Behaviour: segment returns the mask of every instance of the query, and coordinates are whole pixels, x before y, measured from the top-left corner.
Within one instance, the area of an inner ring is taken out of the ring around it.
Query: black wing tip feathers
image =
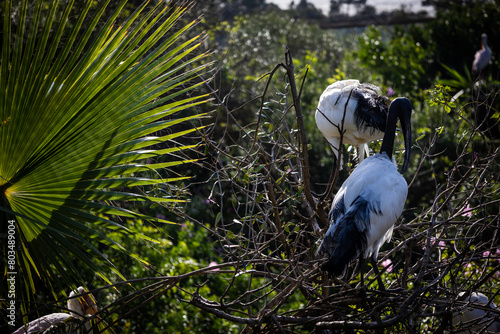
[[[328,254],[328,260],[320,266],[321,270],[328,272],[332,276],[340,277],[344,276],[348,266],[361,255],[366,248],[367,244],[367,234],[370,227],[368,221],[369,213],[375,209],[362,197],[358,196],[351,208],[338,222],[334,231],[326,234],[318,250],[318,254]]]

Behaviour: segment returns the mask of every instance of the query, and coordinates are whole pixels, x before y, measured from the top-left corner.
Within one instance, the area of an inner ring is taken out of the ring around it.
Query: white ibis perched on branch
[[[397,119],[399,119],[404,137],[405,149],[405,157],[401,172],[405,171],[409,163],[411,140],[411,125],[410,121],[412,108],[410,101],[405,98],[396,98],[390,105],[387,118],[383,140],[380,152],[365,159],[356,167],[341,187],[334,198],[329,216],[330,225],[317,251],[317,256],[327,256],[328,260],[321,265],[321,269],[336,277],[342,277],[350,263],[359,257],[371,257],[374,270],[378,272],[375,264],[381,245],[391,238],[394,225],[403,210],[407,195],[407,183],[403,176],[398,172],[394,158],[392,158]]]
[[[491,49],[488,47],[487,42],[487,36],[484,32],[481,36],[481,49],[476,52],[473,63],[472,68],[472,73],[474,78],[476,78],[488,64],[491,58],[492,52],[491,54]]]
[[[472,77],[474,81],[478,79],[474,86],[479,87],[483,83],[483,79],[480,77],[484,68],[486,67],[491,59],[492,53],[490,49],[487,44],[487,35],[483,33],[481,36],[481,49],[475,53],[474,60],[472,66]],[[456,101],[459,97],[465,93],[466,89],[461,89],[451,98],[450,102]]]
[[[473,292],[466,300],[467,304],[463,311],[455,313],[452,319],[452,323],[454,327],[458,326],[459,332],[456,333],[462,334],[477,333],[485,330],[485,333],[500,333],[500,317],[498,308],[493,302],[489,302],[488,297],[481,293]],[[466,293],[462,292],[458,296],[462,296]],[[474,307],[475,304],[480,307]],[[498,320],[494,320],[496,316]]]
[[[343,132],[342,142],[356,147],[357,155],[360,162],[368,155],[368,147],[367,143],[374,140],[378,140],[383,138],[390,99],[382,95],[379,87],[369,84],[363,84],[356,80],[349,79],[336,82],[327,87],[321,95],[315,115],[317,126],[320,131],[328,141],[332,147],[334,154],[338,159],[339,153],[341,135]],[[340,167],[342,169],[342,156],[341,158]]]
[[[81,319],[85,317],[93,315],[98,311],[94,296],[86,291],[81,285],[80,287],[70,293],[67,303],[67,307],[70,313],[54,313],[46,315],[32,321],[17,329],[13,334],[32,333],[37,333],[45,330],[53,326],[62,326],[67,320],[72,318]],[[90,331],[91,327],[89,321],[85,322],[86,331]]]

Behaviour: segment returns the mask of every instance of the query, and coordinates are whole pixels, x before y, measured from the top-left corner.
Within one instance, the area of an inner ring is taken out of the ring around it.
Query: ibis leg
[[[364,286],[364,280],[363,263],[363,259],[364,261],[362,254],[360,254],[359,259],[359,266],[360,276],[360,280],[361,286]]]
[[[374,271],[378,282],[379,288],[381,290],[386,290],[385,287],[382,282],[379,270],[378,269],[377,261],[372,258],[374,257],[370,257],[370,260]]]

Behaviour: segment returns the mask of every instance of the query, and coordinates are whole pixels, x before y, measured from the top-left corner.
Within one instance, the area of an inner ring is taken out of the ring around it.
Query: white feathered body
[[[55,326],[63,322],[72,317],[69,313],[53,313],[41,317],[30,322],[24,325],[12,333],[13,334],[37,333],[44,331],[52,326]]]
[[[488,46],[487,42],[487,38],[486,34],[482,34],[482,44],[481,49],[476,52],[473,63],[473,67],[472,69],[473,75],[478,75],[488,64],[491,59],[492,54],[491,50]]]
[[[341,187],[334,198],[329,218],[331,224],[318,250],[318,255],[326,254],[330,258],[324,265],[323,269],[332,273],[336,276],[343,276],[348,265],[362,254],[364,258],[373,257],[376,261],[380,247],[384,242],[390,241],[394,225],[403,210],[408,191],[406,179],[398,172],[394,159],[390,160],[385,153],[378,153],[367,158],[357,166]]]
[[[76,296],[86,293],[85,289],[81,286],[70,293],[67,303],[67,307],[70,313],[54,313],[46,315],[32,321],[16,330],[13,334],[33,333],[37,333],[50,328],[53,326],[60,326],[61,330],[65,330],[64,326],[70,319],[83,319],[90,315],[94,314],[98,311],[94,296],[91,293],[77,298]],[[91,329],[91,323],[87,319],[84,324],[87,332]],[[76,332],[76,329],[68,327],[67,332]],[[76,328],[78,328],[78,322]]]
[[[500,320],[492,321],[492,317],[496,316],[498,309],[496,305],[493,302],[489,303],[488,299],[483,293],[473,292],[466,300],[467,302],[480,305],[486,308],[491,308],[493,312],[488,312],[483,308],[475,308],[471,306],[466,307],[463,311],[454,314],[452,321],[453,326],[457,326],[461,329],[460,334],[466,334],[477,333],[485,329],[490,333],[500,333]],[[461,292],[458,296],[463,296],[465,292]]]
[[[378,140],[383,138],[384,132],[378,128],[385,126],[385,118],[387,114],[387,106],[389,99],[381,95],[380,88],[376,86],[367,84],[362,84],[357,80],[342,80],[334,83],[327,87],[320,97],[317,109],[315,115],[317,126],[320,131],[328,141],[332,147],[336,156],[338,155],[341,134],[339,130],[343,127],[344,132],[343,139],[343,143],[352,145],[356,147],[359,159],[362,161],[364,157],[368,155],[368,147],[367,143],[374,140]],[[357,110],[360,99],[366,100],[368,110],[361,111]],[[369,119],[360,120],[359,116],[370,117],[376,117],[373,121]],[[369,113],[362,115],[358,115],[362,112]]]

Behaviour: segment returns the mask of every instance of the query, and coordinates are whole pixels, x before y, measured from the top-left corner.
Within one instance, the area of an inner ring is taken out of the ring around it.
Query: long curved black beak
[[[410,102],[407,98],[399,97],[391,102],[388,113],[385,132],[381,148],[379,153],[386,153],[389,159],[392,159],[393,150],[397,120],[399,119],[404,137],[405,149],[405,156],[403,165],[401,169],[401,173],[405,172],[409,164],[411,149],[411,118],[412,106]]]
[[[406,98],[399,98],[401,103],[401,108],[399,114],[398,112],[398,117],[400,121],[403,134],[404,138],[405,152],[404,160],[403,164],[401,168],[401,174],[405,172],[408,166],[410,158],[411,152],[411,118],[412,106],[410,101]]]

